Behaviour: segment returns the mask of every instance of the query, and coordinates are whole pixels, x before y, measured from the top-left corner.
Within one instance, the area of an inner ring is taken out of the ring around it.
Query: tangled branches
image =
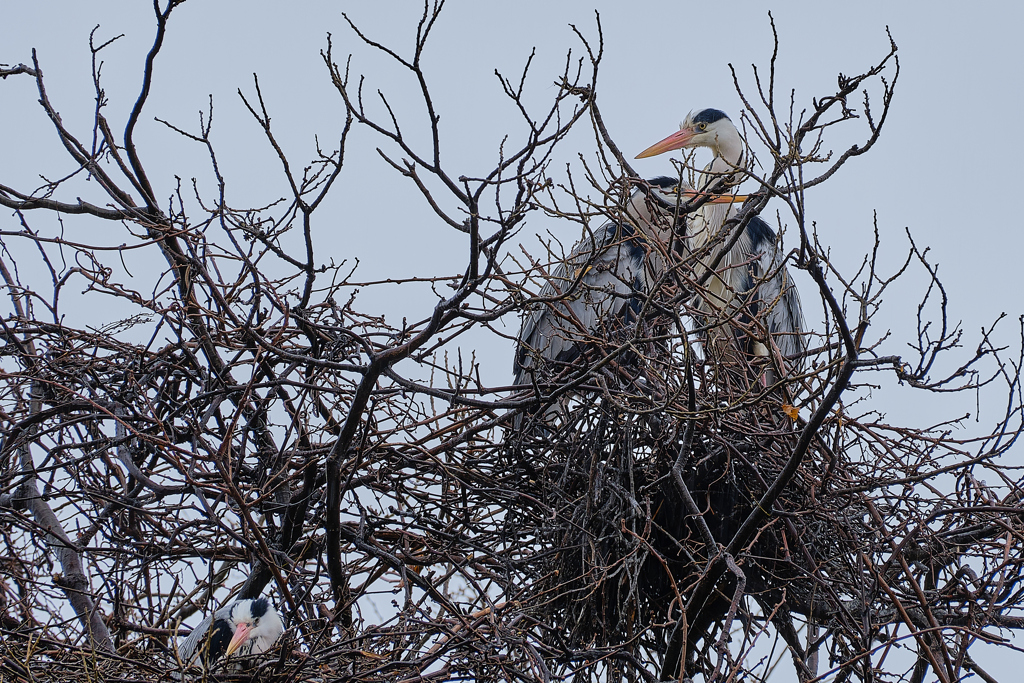
[[[736,678],[743,671],[766,676],[785,652],[799,679],[876,680],[877,670],[904,668],[912,680],[987,675],[969,653],[973,644],[1021,627],[1021,481],[1004,457],[1021,429],[1019,367],[989,331],[946,378],[935,370],[962,347],[935,269],[914,242],[895,276],[880,273],[877,247],[852,276],[833,264],[805,214],[804,195],[872,147],[887,117],[898,72],[894,52],[785,121],[775,108],[775,65],[744,102],[747,142],[762,147],[769,173],[744,177],[754,192],[701,254],[675,244],[704,197],[660,211],[671,238],[657,248],[665,270],[631,319],[580,331],[575,360],[539,369],[527,387],[488,386],[469,350],[485,343],[514,344],[502,322],[580,294],[536,295],[555,266],[510,246],[530,215],[547,214],[588,231],[608,220],[623,221],[635,178],[600,116],[596,86],[604,39],[579,32],[584,60],[567,59],[548,108],[536,115],[523,94],[531,70],[500,83],[526,132],[504,142],[494,168],[472,177],[454,172],[441,151],[442,130],[421,59],[442,7],[427,5],[409,58],[352,25],[352,37],[414,75],[426,116],[426,146],[409,137],[403,111],[383,94],[371,105],[364,80],[336,61],[329,40],[322,59],[341,114],[335,145],[300,167],[283,151],[258,82],[243,101],[276,158],[290,194],[254,207],[231,207],[213,141],[212,104],[196,131],[158,121],[208,153],[215,183],[161,187],[135,144],[167,33],[175,1],[156,11],[157,34],[144,65],[144,86],[116,137],[100,82],[99,55],[110,43],[92,44],[97,109],[85,135],[66,124],[48,96],[41,59],[0,71],[3,79],[33,79],[43,111],[77,171],[33,191],[0,183],[0,204],[8,208],[0,268],[10,303],[3,316],[0,475],[2,669],[16,680],[91,674],[154,677],[175,668],[174,638],[227,599],[272,594],[289,627],[279,651],[254,663],[262,680],[307,680],[332,675],[362,681]],[[346,182],[345,147],[356,133],[381,142],[381,156],[433,210],[433,229],[455,233],[467,258],[457,273],[362,282],[347,265],[324,265],[317,241],[332,190]],[[764,336],[764,323],[750,310],[709,311],[695,302],[722,251],[771,200],[786,214],[788,265],[807,272],[825,311],[804,359],[742,356],[718,341]],[[985,391],[1006,401],[996,426],[979,436],[962,436],[947,422],[922,428],[885,424],[857,390],[883,372],[924,392]],[[870,322],[898,278],[926,281],[914,359],[885,355],[868,338]],[[420,316],[394,324],[365,304],[366,291],[426,284],[435,300]],[[591,123],[599,147],[562,176],[551,171],[568,134]],[[57,214],[105,227],[93,241],[71,239],[40,217]],[[825,152],[832,129],[866,124],[863,140],[839,155]],[[67,307],[96,312],[88,324],[69,324]],[[143,275],[117,276],[132,257],[145,264]],[[871,110],[870,89],[881,93],[881,111]]]

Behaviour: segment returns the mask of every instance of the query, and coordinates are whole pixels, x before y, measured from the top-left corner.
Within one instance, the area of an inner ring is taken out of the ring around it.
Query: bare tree
[[[576,359],[538,368],[529,387],[486,386],[463,343],[515,343],[498,323],[579,295],[580,275],[539,297],[562,254],[552,242],[549,259],[512,244],[530,214],[548,213],[586,233],[609,220],[628,221],[626,198],[642,185],[601,121],[596,84],[604,46],[600,26],[575,32],[583,57],[569,53],[547,110],[533,111],[522,94],[532,68],[499,81],[526,133],[505,140],[489,173],[462,175],[444,157],[439,118],[421,59],[443,3],[426,4],[410,51],[383,45],[350,22],[352,35],[414,75],[430,136],[422,147],[403,132],[413,125],[325,42],[324,83],[336,89],[340,123],[334,146],[299,165],[279,145],[258,80],[240,96],[279,162],[290,193],[252,207],[230,207],[213,140],[213,103],[193,129],[152,117],[147,104],[175,1],[155,5],[156,37],[143,65],[143,88],[124,122],[108,122],[99,64],[107,43],[91,37],[96,104],[91,130],[66,126],[47,94],[41,58],[0,70],[0,78],[34,79],[42,109],[75,170],[34,189],[0,183],[2,274],[10,303],[3,317],[0,530],[5,548],[0,586],[1,672],[17,681],[96,674],[154,678],[176,667],[172,641],[182,620],[233,597],[272,594],[290,627],[279,653],[258,663],[261,680],[309,680],[325,676],[362,680],[655,680],[768,678],[783,659],[800,680],[959,680],[969,674],[992,680],[970,653],[977,642],[1005,644],[1022,622],[1021,478],[1006,455],[1021,431],[1020,353],[997,344],[994,324],[973,341],[948,317],[946,293],[927,252],[912,240],[900,269],[881,272],[882,233],[856,273],[839,271],[805,210],[804,195],[875,144],[887,119],[899,71],[895,45],[874,65],[808,102],[777,103],[775,54],[749,85],[735,73],[744,131],[767,173],[743,172],[754,192],[703,251],[680,249],[687,216],[711,198],[700,195],[654,212],[674,236],[659,249],[663,269],[633,319],[578,332]],[[467,254],[462,272],[427,278],[437,296],[433,308],[398,328],[359,304],[355,290],[415,285],[423,279],[362,283],[347,265],[324,265],[316,241],[326,196],[344,180],[345,147],[353,134],[371,136],[383,157],[435,211],[434,230],[456,232]],[[695,304],[725,249],[771,200],[789,250],[787,264],[809,274],[825,312],[799,373],[793,358],[749,358],[700,340],[767,336],[754,310],[710,311]],[[1003,406],[983,435],[960,437],[955,420],[921,428],[887,424],[855,389],[872,386],[881,372],[930,395],[971,391]],[[208,153],[215,183],[157,187],[133,139],[140,126],[167,126]],[[896,282],[910,278],[925,283],[911,356],[882,355],[870,324]],[[564,172],[550,164],[570,129],[592,126],[595,146]],[[125,312],[119,321],[74,328],[61,315],[68,305]],[[129,252],[151,253],[162,266],[129,279],[115,275]],[[64,234],[63,221],[110,226],[94,241]],[[829,152],[833,130],[860,130],[863,139],[842,153]],[[773,364],[778,383],[765,385],[765,364]]]

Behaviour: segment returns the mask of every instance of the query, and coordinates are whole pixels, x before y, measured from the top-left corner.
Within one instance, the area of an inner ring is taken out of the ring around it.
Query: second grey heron
[[[208,668],[221,658],[230,656],[236,652],[244,655],[264,653],[274,644],[284,631],[282,620],[273,605],[265,598],[239,600],[223,607],[204,619],[178,646],[178,656],[185,666],[198,665]]]
[[[559,264],[548,277],[539,294],[540,299],[525,316],[519,336],[513,371],[515,385],[529,384],[534,371],[541,365],[572,362],[580,353],[580,344],[589,337],[602,335],[599,328],[627,321],[637,313],[660,260],[654,240],[666,241],[670,229],[657,227],[646,190],[638,189],[631,194],[622,218],[609,221],[576,244],[565,261]],[[674,179],[656,178],[647,182],[651,188],[665,188],[678,184]]]

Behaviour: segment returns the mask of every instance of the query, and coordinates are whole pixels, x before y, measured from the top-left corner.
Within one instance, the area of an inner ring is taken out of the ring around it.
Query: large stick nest
[[[785,413],[781,391],[766,392],[759,398],[726,396],[719,381],[711,391],[695,389],[695,412],[670,401],[665,410],[650,410],[650,395],[632,397],[607,374],[591,390],[537,416],[510,440],[510,450],[530,474],[530,495],[536,502],[535,515],[509,515],[508,525],[512,534],[536,536],[540,549],[534,559],[536,581],[524,590],[538,620],[574,647],[614,646],[640,637],[659,652],[696,583],[783,469],[799,438],[800,424]],[[818,440],[739,563],[746,577],[745,592],[761,603],[764,614],[814,611],[818,619],[839,607],[827,603],[841,599],[836,593],[824,594],[817,580],[826,572],[839,585],[856,586],[855,548],[866,527],[853,497],[829,493],[832,481],[847,481],[849,462]],[[701,623],[688,625],[690,642],[709,641],[730,606],[731,595],[718,593]],[[684,482],[717,546],[709,547],[673,476],[672,467],[678,462]],[[757,382],[746,382],[744,391],[757,390]]]

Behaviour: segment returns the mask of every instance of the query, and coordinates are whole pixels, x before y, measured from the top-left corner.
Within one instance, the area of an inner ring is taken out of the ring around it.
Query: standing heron
[[[708,341],[722,350],[727,359],[745,364],[754,356],[773,357],[774,361],[760,378],[766,386],[778,380],[777,372],[802,369],[805,349],[805,324],[799,295],[788,269],[776,235],[767,223],[753,215],[739,234],[729,229],[743,199],[737,196],[731,205],[706,203],[687,215],[686,250],[692,257],[692,275],[697,284],[697,306],[711,328]],[[746,172],[745,143],[735,125],[724,112],[714,108],[689,113],[678,131],[640,153],[637,158],[646,158],[674,150],[708,147],[715,157],[697,178],[698,192],[733,194],[729,187],[737,185]],[[668,640],[662,673],[673,679],[688,669],[682,652],[691,663],[698,650],[697,641],[708,638],[710,623],[729,609],[729,600],[720,595],[711,597],[706,605],[684,629],[685,638]],[[719,517],[713,534],[716,543],[727,543],[734,530],[728,516],[745,505],[730,474],[705,487],[705,505]],[[683,504],[672,504],[670,495],[661,509],[665,511],[658,521],[660,528],[676,529],[669,533],[671,544],[681,545],[689,532],[685,524],[676,524],[672,511],[685,511]],[[731,465],[723,461],[723,474]]]
[[[621,213],[575,245],[566,260],[556,266],[539,293],[539,301],[531,306],[523,320],[513,367],[515,386],[530,385],[540,368],[557,375],[559,368],[575,361],[588,343],[607,339],[616,329],[633,322],[664,273],[674,230],[672,209],[681,197],[690,198],[696,194],[690,187],[681,188],[677,178],[657,177],[642,183],[631,194]],[[708,200],[708,204],[733,203],[733,197],[715,197]],[[516,416],[516,429],[521,425],[521,416]]]
[[[785,265],[775,232],[761,218],[754,216],[719,262],[718,266],[701,291],[701,307],[707,315],[719,315],[749,323],[753,319],[760,321],[781,356],[790,359],[791,367],[799,370],[803,364],[802,354],[805,350],[805,326],[799,294]],[[736,127],[725,113],[716,109],[704,109],[689,114],[678,131],[640,153],[636,158],[646,158],[677,149],[707,147],[714,153],[714,158],[699,177],[698,188],[705,193],[714,190],[723,182],[727,185],[742,172],[745,161],[745,144]],[[716,237],[724,244],[732,242],[730,235],[719,235],[727,220],[737,215],[740,197],[733,203],[708,202],[688,216],[687,246],[690,253],[698,253]],[[749,348],[753,355],[768,356],[773,352],[765,343],[768,339],[761,337]],[[712,249],[704,259],[706,263],[713,263],[720,256],[720,249]],[[707,271],[704,263],[698,263],[693,274],[700,279]]]
[[[208,668],[223,657],[229,657],[237,651],[242,655],[257,654],[267,651],[277,640],[285,630],[282,621],[273,605],[265,598],[239,600],[221,608],[212,615],[205,618],[178,646],[178,657],[186,667],[196,664]]]
[[[631,194],[621,216],[610,220],[575,245],[565,261],[557,265],[538,295],[540,301],[532,305],[523,321],[513,368],[515,385],[528,385],[539,367],[570,363],[579,356],[582,344],[589,339],[602,338],[613,327],[633,320],[665,268],[665,256],[672,239],[672,210],[679,197],[690,199],[696,194],[690,187],[680,191],[677,178],[657,177],[646,181]],[[712,197],[707,204],[734,203],[733,197]]]

